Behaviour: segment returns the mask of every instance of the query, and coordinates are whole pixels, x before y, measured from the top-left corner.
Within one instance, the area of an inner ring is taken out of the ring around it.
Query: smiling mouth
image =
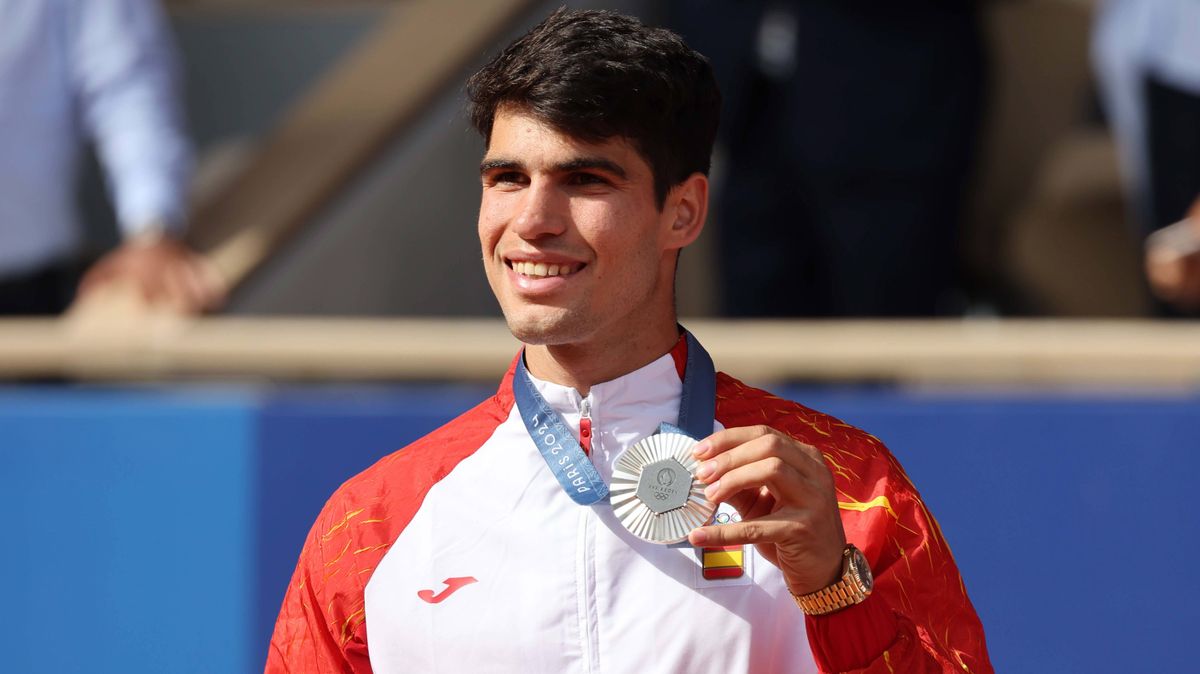
[[[506,260],[506,264],[518,274],[524,276],[532,278],[544,278],[558,276],[568,276],[580,271],[587,263],[566,263],[554,264]]]

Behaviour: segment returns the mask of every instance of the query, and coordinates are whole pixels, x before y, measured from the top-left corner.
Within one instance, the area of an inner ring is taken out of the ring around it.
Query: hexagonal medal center
[[[636,493],[639,500],[658,515],[681,507],[686,504],[692,485],[692,476],[679,461],[673,458],[667,458],[646,465],[641,472]]]

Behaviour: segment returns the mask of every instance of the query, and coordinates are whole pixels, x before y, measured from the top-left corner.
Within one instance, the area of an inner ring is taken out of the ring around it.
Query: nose
[[[567,198],[551,184],[535,180],[521,194],[521,201],[512,229],[524,239],[531,240],[547,236],[561,235],[566,229],[569,220]]]

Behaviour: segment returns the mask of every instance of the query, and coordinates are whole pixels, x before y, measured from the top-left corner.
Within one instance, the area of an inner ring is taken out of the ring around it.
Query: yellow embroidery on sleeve
[[[838,509],[862,512],[875,508],[884,508],[894,519],[899,520],[897,513],[895,512],[886,496],[880,495],[866,502],[862,502],[851,499],[850,501],[838,501]]]

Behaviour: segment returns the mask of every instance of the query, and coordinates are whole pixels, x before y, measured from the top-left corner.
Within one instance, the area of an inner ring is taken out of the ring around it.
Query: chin
[[[517,340],[528,345],[550,345],[567,344],[583,341],[588,329],[587,322],[570,309],[552,309],[540,308],[536,311],[528,310],[504,311],[505,319],[510,331]]]

